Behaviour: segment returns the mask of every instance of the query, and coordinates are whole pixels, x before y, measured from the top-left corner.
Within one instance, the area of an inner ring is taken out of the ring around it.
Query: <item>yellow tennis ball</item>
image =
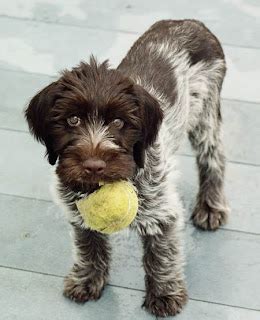
[[[77,207],[86,225],[92,229],[103,233],[110,234],[118,231],[130,225],[130,224],[134,219],[137,213],[138,207],[138,198],[134,186],[130,183],[126,181],[118,181],[116,182],[104,184],[101,188],[82,199],[76,202]]]

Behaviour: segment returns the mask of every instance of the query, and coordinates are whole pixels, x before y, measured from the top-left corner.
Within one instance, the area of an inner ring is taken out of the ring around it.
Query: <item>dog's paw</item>
[[[195,208],[192,216],[193,224],[200,229],[205,230],[216,230],[221,226],[225,224],[226,224],[228,215],[228,209],[224,209],[220,210],[209,207],[211,206],[205,205],[197,205]]]
[[[160,296],[156,296],[152,293],[148,292],[145,298],[143,305],[147,310],[150,313],[159,317],[175,316],[177,314],[181,312],[185,304],[187,303],[188,297],[186,290],[186,289],[183,288],[177,293],[173,295]]]
[[[64,283],[64,290],[63,292],[64,296],[78,303],[84,303],[90,300],[98,300],[101,296],[104,287],[106,282],[104,278],[102,277],[97,278],[89,280],[85,280],[78,278],[75,275],[71,274],[65,278]]]

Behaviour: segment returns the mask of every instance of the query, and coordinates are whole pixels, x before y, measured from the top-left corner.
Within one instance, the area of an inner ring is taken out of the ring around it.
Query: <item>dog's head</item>
[[[155,141],[162,118],[162,112],[157,101],[141,87],[128,78],[124,77],[119,71],[109,68],[106,62],[100,65],[92,58],[89,64],[82,63],[71,71],[64,71],[61,78],[45,88],[32,99],[25,113],[30,129],[34,136],[46,146],[48,159],[53,166],[58,159],[57,173],[62,182],[73,189],[81,190],[92,184],[96,184],[100,181],[111,181],[129,178],[133,175],[135,168],[144,166],[145,149]]]

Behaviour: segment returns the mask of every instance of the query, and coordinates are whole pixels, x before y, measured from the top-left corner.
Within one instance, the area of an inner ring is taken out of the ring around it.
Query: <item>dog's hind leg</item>
[[[192,216],[193,224],[204,230],[214,230],[226,223],[228,210],[225,198],[224,191],[225,158],[223,150],[220,131],[221,127],[220,99],[219,95],[219,87],[209,95],[208,99],[204,100],[203,106],[203,110],[196,125],[189,133],[189,139],[196,153],[197,164],[199,172],[199,191],[197,197],[197,202]]]

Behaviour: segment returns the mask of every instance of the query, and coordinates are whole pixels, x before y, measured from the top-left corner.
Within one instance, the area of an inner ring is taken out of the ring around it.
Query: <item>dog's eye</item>
[[[79,117],[75,116],[73,116],[69,118],[68,117],[67,121],[70,126],[74,126],[74,127],[79,125],[81,121]]]
[[[121,119],[116,119],[112,121],[112,125],[118,129],[119,129],[123,128],[124,124],[124,121]]]

